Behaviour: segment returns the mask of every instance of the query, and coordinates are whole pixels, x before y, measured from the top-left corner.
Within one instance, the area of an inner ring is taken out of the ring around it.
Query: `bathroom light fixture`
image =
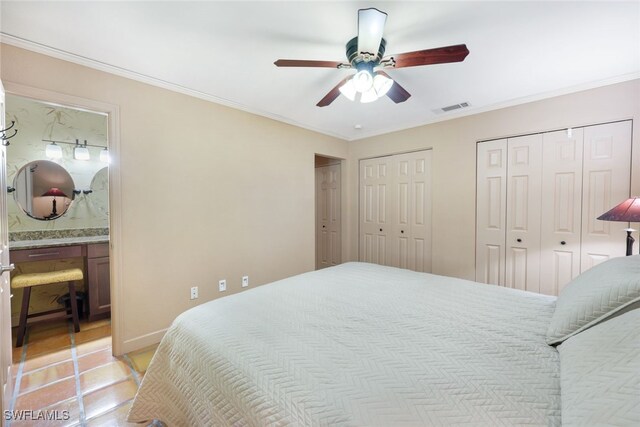
[[[80,145],[78,140],[76,138],[76,145],[74,149],[74,158],[77,160],[90,160],[90,154],[88,149],[86,145],[86,139],[84,145]]]
[[[100,153],[100,160],[101,162],[110,163],[110,156],[107,148],[105,147]]]
[[[54,159],[58,159],[62,158],[63,155],[61,146],[58,145],[54,142],[51,143],[47,145],[46,146],[45,153],[47,158]]]

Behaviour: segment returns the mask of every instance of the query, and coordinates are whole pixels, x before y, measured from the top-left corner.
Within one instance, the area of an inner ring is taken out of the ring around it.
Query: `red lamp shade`
[[[629,222],[640,222],[640,197],[633,197],[624,201],[597,218],[599,220]]]
[[[65,193],[58,188],[54,187],[53,187],[43,194],[42,193],[42,197],[50,196],[57,197],[68,197]]]

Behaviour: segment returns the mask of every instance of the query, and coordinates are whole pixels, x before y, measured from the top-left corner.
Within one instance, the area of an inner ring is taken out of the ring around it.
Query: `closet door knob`
[[[566,245],[566,241],[561,241],[560,244],[562,245]]]
[[[519,244],[520,242],[521,244],[522,240],[521,238],[517,238],[516,240]]]
[[[404,233],[404,230],[401,230],[401,233]]]
[[[325,228],[327,226],[323,225],[322,224],[322,228]]]
[[[379,231],[382,232],[383,230],[384,229],[380,228]]]

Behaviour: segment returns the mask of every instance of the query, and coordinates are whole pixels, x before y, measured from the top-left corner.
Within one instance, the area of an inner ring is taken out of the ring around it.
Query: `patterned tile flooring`
[[[7,426],[19,427],[27,426],[140,426],[125,421],[130,405],[148,365],[155,351],[155,346],[116,358],[112,356],[110,319],[93,322],[81,322],[81,332],[74,333],[71,323],[63,319],[29,326],[24,346],[13,350],[14,392],[10,410],[36,413],[55,414],[57,420],[17,420],[6,422]]]

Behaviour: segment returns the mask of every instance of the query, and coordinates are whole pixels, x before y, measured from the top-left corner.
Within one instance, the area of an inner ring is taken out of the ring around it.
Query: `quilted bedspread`
[[[265,425],[326,426],[560,425],[560,385],[558,350],[545,344],[545,336],[556,298],[451,278],[363,263],[351,263],[296,276],[200,305],[180,315],[166,333],[146,373],[129,415],[130,422],[158,419],[170,426],[261,426]]]

